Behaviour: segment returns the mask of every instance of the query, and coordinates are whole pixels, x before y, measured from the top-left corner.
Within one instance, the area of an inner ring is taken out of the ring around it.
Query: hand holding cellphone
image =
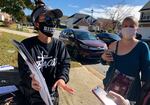
[[[105,92],[104,89],[103,89],[99,86],[98,86],[93,89],[92,90],[92,91],[97,98],[104,104],[102,105],[117,105],[113,100],[111,97],[107,96],[106,90]]]

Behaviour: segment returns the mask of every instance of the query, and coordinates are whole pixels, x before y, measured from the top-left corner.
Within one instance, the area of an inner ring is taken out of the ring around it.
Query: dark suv
[[[63,41],[67,48],[71,56],[72,56],[77,59],[81,59],[83,58],[96,60],[100,60],[100,57],[103,51],[107,49],[107,46],[103,41],[99,40],[93,35],[88,31],[77,29],[67,29],[63,30],[60,34],[59,39]]]
[[[104,41],[107,45],[108,46],[111,44],[109,43],[113,43],[112,42],[121,40],[121,37],[119,35],[110,33],[99,33],[101,34],[97,34],[96,37],[99,39]]]

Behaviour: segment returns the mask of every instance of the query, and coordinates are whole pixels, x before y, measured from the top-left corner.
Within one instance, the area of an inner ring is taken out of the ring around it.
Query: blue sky
[[[75,13],[83,13],[91,15],[90,14],[92,13],[90,12],[93,7],[93,9],[95,12],[93,14],[94,17],[106,17],[104,13],[101,13],[106,11],[103,11],[107,8],[115,8],[115,6],[119,4],[126,5],[124,8],[131,8],[134,10],[130,13],[132,14],[132,12],[135,16],[139,17],[139,12],[138,14],[139,9],[141,9],[143,5],[147,3],[150,0],[44,0],[44,1],[49,8],[59,8],[63,11],[64,15],[70,16]],[[26,14],[30,14],[32,12],[30,11],[26,11]]]

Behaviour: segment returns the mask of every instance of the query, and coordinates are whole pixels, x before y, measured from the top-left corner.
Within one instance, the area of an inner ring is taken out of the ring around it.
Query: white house
[[[95,31],[106,30],[113,27],[112,24],[112,20],[101,18],[96,19],[89,15],[77,13],[73,14],[73,15],[69,17],[64,20],[62,20],[63,24],[64,24],[69,28],[77,28],[91,31]]]
[[[87,16],[88,16],[88,15],[77,13],[75,14],[71,15],[73,16],[68,17],[67,22],[66,20],[66,25],[68,28],[72,28],[77,25],[74,23],[76,23]]]
[[[5,19],[4,15],[2,14],[0,14],[0,21],[4,21]]]
[[[149,2],[144,5],[144,6],[140,11],[141,15],[140,13],[139,27],[139,33],[142,34],[142,39],[150,39],[150,0]]]
[[[0,21],[6,21],[4,20],[11,21],[12,19],[12,17],[8,14],[4,12],[0,12]]]
[[[94,22],[92,21],[94,21],[96,20],[92,17],[88,15],[84,14],[77,13],[75,14],[71,15],[73,16],[68,17],[68,19],[66,21],[66,25],[68,28],[72,28],[77,27],[80,29],[83,29],[88,30],[90,25]]]

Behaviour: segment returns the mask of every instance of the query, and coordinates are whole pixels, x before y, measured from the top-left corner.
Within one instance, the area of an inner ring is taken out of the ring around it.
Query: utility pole
[[[91,12],[91,24],[92,26],[93,18],[93,13],[94,11],[92,7]]]
[[[89,29],[91,31],[93,31],[93,13],[94,11],[92,7],[91,12],[91,17]]]

